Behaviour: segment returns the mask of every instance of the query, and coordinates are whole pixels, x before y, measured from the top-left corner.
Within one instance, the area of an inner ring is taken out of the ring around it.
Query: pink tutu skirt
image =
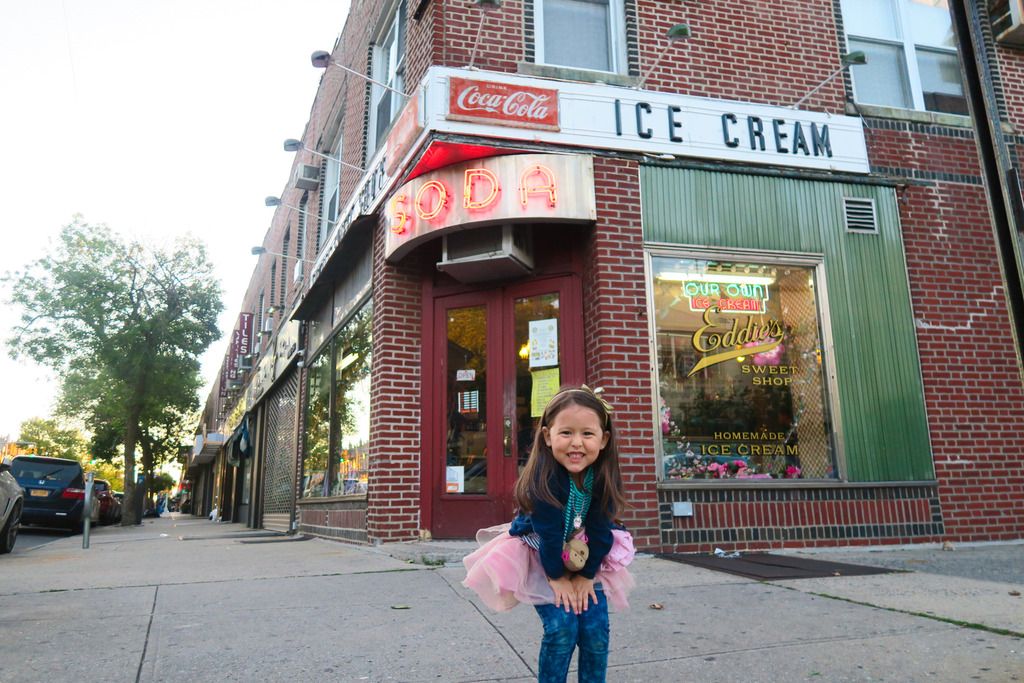
[[[496,611],[505,611],[520,603],[535,605],[554,603],[554,594],[548,583],[538,553],[519,538],[509,535],[510,523],[478,530],[477,541],[482,546],[462,560],[468,573],[462,584],[476,593],[487,606]],[[635,581],[626,568],[636,554],[631,537],[627,531],[612,529],[613,545],[595,577],[595,584],[600,583],[609,602],[616,610],[628,609],[628,595],[635,585]]]

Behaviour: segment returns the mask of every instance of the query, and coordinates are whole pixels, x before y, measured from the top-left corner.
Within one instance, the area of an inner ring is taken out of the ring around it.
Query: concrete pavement
[[[171,514],[136,527],[95,529],[89,550],[81,550],[81,536],[63,538],[0,558],[0,681],[281,681],[530,681],[535,670],[541,628],[532,609],[522,606],[503,614],[492,614],[459,584],[463,573],[460,564],[436,564],[459,557],[473,546],[468,543],[395,544],[373,549],[317,539],[299,540]],[[630,611],[613,615],[609,681],[1024,681],[1024,543],[962,547],[947,552],[935,548],[814,554],[819,558],[912,570],[906,573],[765,583],[642,555],[632,567],[638,582]]]

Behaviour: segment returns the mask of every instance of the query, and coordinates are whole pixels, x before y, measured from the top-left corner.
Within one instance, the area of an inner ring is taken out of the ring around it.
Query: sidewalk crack
[[[477,604],[458,591],[448,578],[439,572],[437,575],[443,580],[457,597],[471,605],[491,627],[496,634],[506,643],[511,650],[529,671],[531,676],[536,677],[537,673],[500,629],[496,625],[491,619],[488,614],[481,609]]]
[[[135,681],[139,683],[142,673],[143,666],[145,661],[150,637],[151,630],[154,618],[158,595],[160,586],[156,585],[154,594],[150,617],[147,627],[145,638]]]

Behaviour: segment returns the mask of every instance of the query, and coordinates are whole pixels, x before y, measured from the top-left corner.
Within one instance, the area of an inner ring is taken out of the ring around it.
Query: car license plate
[[[49,495],[49,491],[45,490],[35,489],[30,490],[30,496],[35,497],[46,497]]]

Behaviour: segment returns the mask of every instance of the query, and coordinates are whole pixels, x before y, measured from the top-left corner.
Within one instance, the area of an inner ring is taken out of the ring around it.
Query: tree
[[[219,289],[203,246],[193,239],[180,239],[170,249],[123,241],[104,226],[87,224],[78,216],[62,231],[54,252],[31,264],[25,272],[6,277],[12,284],[12,302],[23,309],[22,320],[9,341],[13,357],[24,355],[55,369],[62,378],[60,411],[80,417],[94,434],[93,445],[106,459],[123,447],[126,472],[135,472],[137,447],[142,446],[144,455],[151,426],[169,423],[159,417],[167,411],[185,413],[198,405],[199,355],[220,336],[215,322],[222,308]],[[130,476],[125,482],[126,506],[124,524],[135,523],[135,483]]]
[[[45,419],[36,417],[23,421],[20,428],[20,441],[33,442],[36,447],[36,454],[49,457],[65,458],[80,461],[88,460],[88,447],[85,439],[77,429],[62,427],[55,419]]]

